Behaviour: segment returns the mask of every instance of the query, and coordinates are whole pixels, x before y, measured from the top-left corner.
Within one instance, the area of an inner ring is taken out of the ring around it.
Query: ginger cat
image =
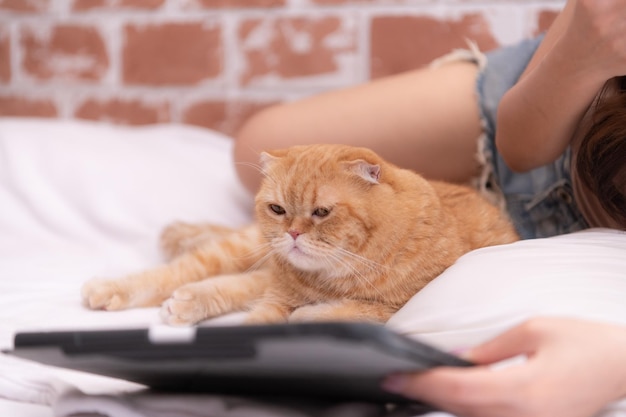
[[[230,312],[248,310],[246,323],[267,323],[291,321],[348,320],[384,322],[416,293],[465,253],[480,247],[508,243],[518,240],[517,233],[505,215],[471,188],[425,179],[413,172],[388,163],[371,150],[339,145],[314,145],[294,147],[262,154],[261,162],[265,178],[255,200],[256,223],[239,231],[217,226],[176,223],[166,228],[160,242],[170,262],[157,268],[119,279],[88,281],[82,289],[84,302],[89,308],[111,310],[160,305],[162,319],[171,325],[191,324]]]

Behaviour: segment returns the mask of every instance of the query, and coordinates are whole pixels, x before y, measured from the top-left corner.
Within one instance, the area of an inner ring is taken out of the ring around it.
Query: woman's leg
[[[258,163],[260,151],[314,143],[339,143],[370,148],[392,163],[415,170],[429,178],[460,182],[465,182],[478,172],[477,153],[477,139],[482,131],[476,96],[476,77],[479,70],[474,63],[461,61],[446,64],[435,68],[426,68],[389,77],[358,86],[326,93],[302,100],[269,108],[252,117],[241,129],[236,140],[234,155],[237,172],[242,182],[251,190],[257,190],[261,177],[260,172],[249,165]]]

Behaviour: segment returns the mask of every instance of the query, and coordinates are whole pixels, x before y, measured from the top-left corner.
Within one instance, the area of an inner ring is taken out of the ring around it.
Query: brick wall
[[[420,66],[455,47],[463,47],[465,37],[476,41],[484,51],[530,36],[547,27],[563,4],[561,0],[526,1],[480,0],[0,0],[0,115],[16,115],[87,119],[127,124],[144,124],[173,122],[201,125],[232,134],[250,114],[270,104],[356,83]]]

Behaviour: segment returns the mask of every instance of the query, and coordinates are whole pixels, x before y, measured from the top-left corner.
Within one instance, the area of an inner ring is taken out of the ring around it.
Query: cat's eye
[[[269,207],[271,211],[277,215],[284,215],[286,212],[284,208],[279,205],[275,204],[270,204]]]
[[[319,208],[318,208],[313,211],[313,215],[318,217],[323,218],[329,215],[330,213],[330,209],[321,207]]]

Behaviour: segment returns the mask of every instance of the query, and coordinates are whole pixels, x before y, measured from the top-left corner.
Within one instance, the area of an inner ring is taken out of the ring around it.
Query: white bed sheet
[[[0,119],[0,348],[11,348],[13,334],[19,330],[84,328],[97,329],[160,325],[157,308],[112,312],[90,311],[81,306],[79,293],[82,282],[93,277],[114,277],[162,262],[156,244],[160,228],[174,220],[211,221],[236,227],[251,222],[252,198],[236,180],[230,157],[232,140],[212,131],[186,126],[118,127],[84,122],[25,119]],[[626,324],[626,233],[608,230],[591,230],[576,234],[482,249],[466,255],[418,294],[389,321],[391,327],[403,333],[414,335],[446,349],[473,346],[535,315],[564,315]],[[19,362],[0,354],[0,416],[25,417],[67,416],[74,411],[98,411],[111,417],[152,416],[147,405],[156,401],[140,396],[107,395],[137,391],[137,385],[118,380]],[[210,416],[264,416],[273,417],[308,416],[375,417],[381,413],[354,404],[335,409],[312,404],[289,407],[213,398]],[[626,399],[608,407],[596,417],[626,417]],[[237,323],[240,316],[230,315],[217,321]],[[174,400],[167,407],[183,406],[191,402]],[[453,417],[443,413],[430,413],[427,417]],[[179,409],[169,417],[190,415]],[[84,394],[70,389],[77,386]]]

